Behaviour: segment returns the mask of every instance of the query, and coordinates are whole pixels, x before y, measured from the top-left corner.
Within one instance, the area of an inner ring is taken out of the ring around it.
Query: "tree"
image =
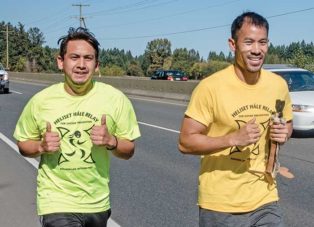
[[[175,49],[172,56],[173,59],[172,64],[172,68],[175,69],[181,70],[186,72],[190,67],[189,58],[189,54],[187,49],[185,48],[177,48],[179,49]]]
[[[208,62],[199,62],[195,63],[191,69],[191,77],[195,79],[201,79],[205,77],[209,76],[214,73],[227,67],[231,63],[223,61],[218,61],[212,60]]]
[[[9,42],[10,49],[9,47],[10,55],[10,60],[11,70],[23,71],[25,68],[27,60],[27,55],[30,48],[28,37],[28,33],[25,31],[24,27],[25,26],[20,23],[19,23],[17,29],[16,27],[12,27],[10,28],[11,34],[9,38],[10,44]],[[19,69],[17,69],[17,64],[19,64]],[[24,65],[23,66],[20,64],[24,63]]]
[[[198,62],[200,61],[200,57],[199,52],[193,49],[190,49],[188,53],[189,59],[190,61],[194,62]]]
[[[269,54],[267,54],[265,60],[265,62],[263,63],[268,64],[279,64],[284,62],[279,58],[279,56],[277,54],[273,53]]]
[[[171,69],[172,65],[173,58],[170,56],[168,58],[167,56],[164,60],[163,67],[161,67],[165,70],[167,70]]]
[[[289,64],[290,63],[297,66],[297,67],[304,68],[305,68],[305,67],[308,63],[308,57],[306,56],[301,48],[302,47],[297,47],[297,49],[295,49],[292,56],[289,60]]]
[[[150,64],[147,69],[147,74],[149,75],[158,69],[162,69],[166,58],[171,56],[171,44],[169,40],[167,39],[155,39],[147,44],[147,46],[145,50],[144,56],[148,58],[148,62],[150,62]]]
[[[235,60],[234,59],[232,52],[229,51],[228,56],[226,59],[227,62],[231,63]]]
[[[57,64],[56,62],[56,58],[58,54],[58,49],[54,49],[50,48],[47,46],[43,47],[45,48],[41,48],[41,53],[42,57],[38,60],[38,65],[40,66],[39,71],[52,72],[57,72],[58,70]]]
[[[214,51],[210,51],[208,55],[207,61],[216,60],[218,60],[218,56],[216,52]]]
[[[27,63],[26,57],[20,56],[22,57],[19,57],[17,62],[15,66],[14,65],[14,70],[17,71],[25,71],[26,69],[26,61]]]
[[[200,61],[200,57],[198,52],[193,49],[189,50],[188,50],[185,48],[177,48],[179,49],[175,49],[172,56],[172,68],[181,70],[189,74],[191,74],[191,69],[194,63],[198,62]]]
[[[151,64],[149,56],[149,54],[150,53],[146,52],[144,54],[139,56],[138,58],[137,56],[137,59],[143,71],[145,76],[150,76],[147,73],[150,63]]]
[[[44,54],[42,46],[43,45],[45,41],[43,33],[36,27],[32,28],[31,27],[28,31],[29,49],[29,50],[27,55],[31,71],[33,72],[37,72],[42,71],[45,67],[44,65],[40,64],[39,65],[40,59],[44,58]]]
[[[112,48],[114,49],[110,49],[104,50],[103,48],[100,52],[100,57],[99,57],[101,65],[111,66],[115,65],[120,67],[121,68],[125,71],[126,71],[131,61],[134,59],[130,51],[125,52],[124,49],[120,50],[117,48]]]
[[[127,75],[132,76],[143,77],[144,75],[143,71],[140,66],[139,64],[140,63],[134,60],[129,64],[127,71]]]
[[[197,79],[195,80],[201,79],[208,73],[209,69],[209,64],[206,62],[198,62],[194,63],[190,71],[190,78],[193,79]]]
[[[34,28],[30,28],[28,31],[28,38],[30,42],[30,46],[31,48],[33,47],[42,46],[45,42],[44,36],[42,32],[41,32],[39,28],[35,27]]]
[[[208,59],[206,60],[211,61],[227,61],[227,60],[223,52],[221,51],[219,54],[219,55],[215,52],[214,51],[210,51],[208,57]]]

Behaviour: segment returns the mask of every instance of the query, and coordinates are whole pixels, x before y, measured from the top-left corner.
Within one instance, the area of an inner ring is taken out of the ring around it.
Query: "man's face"
[[[80,85],[84,86],[86,83],[90,82],[90,79],[95,71],[98,70],[98,62],[95,55],[95,51],[93,47],[87,42],[83,40],[73,40],[68,42],[66,52],[63,59],[59,56],[57,60],[58,62],[58,68],[64,72],[68,80],[75,85]]]
[[[264,62],[265,57],[268,50],[268,36],[267,31],[265,27],[258,27],[248,22],[244,22],[240,30],[238,31],[236,40],[232,39],[229,39],[229,43],[230,47],[235,53],[235,61],[236,65],[245,70],[251,73],[258,72],[261,68]]]

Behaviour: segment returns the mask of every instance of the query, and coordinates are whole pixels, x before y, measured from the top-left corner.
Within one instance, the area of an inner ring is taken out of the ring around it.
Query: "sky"
[[[37,27],[44,35],[46,43],[49,47],[58,48],[57,40],[67,33],[69,27],[80,27],[80,4],[86,27],[95,35],[103,49],[116,48],[130,50],[133,56],[137,56],[143,54],[149,41],[159,38],[170,39],[172,51],[178,48],[194,49],[199,52],[201,57],[207,59],[209,51],[229,53],[228,40],[230,36],[230,27],[232,22],[237,16],[246,11],[253,11],[260,14],[266,18],[270,25],[269,40],[274,45],[288,45],[293,42],[298,42],[303,40],[307,43],[314,42],[314,0],[308,0],[84,0],[80,1],[74,0],[0,0],[1,4],[0,11],[0,21],[17,26],[19,22],[24,25],[26,30],[32,27]]]

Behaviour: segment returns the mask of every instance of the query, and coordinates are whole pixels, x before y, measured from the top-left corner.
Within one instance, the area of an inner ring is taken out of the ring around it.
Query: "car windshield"
[[[168,71],[167,70],[166,75],[170,76],[181,77],[185,76],[183,75],[185,74],[180,71]]]
[[[0,64],[0,70],[5,70],[2,64]]]
[[[289,91],[293,92],[300,91],[314,91],[314,74],[310,72],[306,71],[282,71],[274,73],[281,75],[286,81],[288,85],[289,89]]]

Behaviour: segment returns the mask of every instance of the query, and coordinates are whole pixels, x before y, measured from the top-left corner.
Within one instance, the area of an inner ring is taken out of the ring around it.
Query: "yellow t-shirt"
[[[199,176],[199,194],[198,203],[201,208],[212,210],[226,212],[245,212],[254,210],[262,205],[279,199],[277,189],[275,185],[269,185],[263,174],[254,173],[249,170],[265,172],[267,155],[269,152],[269,122],[272,112],[276,112],[276,100],[285,101],[283,116],[287,121],[292,119],[291,101],[286,83],[282,78],[268,71],[262,70],[258,83],[254,85],[248,85],[243,82],[236,76],[233,64],[225,69],[218,72],[200,82],[200,83],[193,92],[189,105],[185,114],[209,128],[207,136],[214,137],[222,136],[237,130],[254,117],[259,125],[262,135],[258,142],[249,146],[241,147],[232,147],[207,155],[201,157],[201,166]]]
[[[92,213],[104,211],[110,209],[109,192],[110,194],[109,185],[110,152],[103,147],[93,145],[90,136],[91,129],[95,125],[100,125],[102,115],[106,114],[106,125],[110,133],[124,139],[133,140],[140,136],[140,132],[134,111],[131,103],[123,93],[109,85],[102,83],[95,82],[92,90],[87,94],[83,96],[72,96],[65,92],[63,83],[53,85],[36,94],[28,103],[25,107],[18,122],[13,136],[19,141],[34,140],[40,140],[42,135],[46,130],[46,122],[50,122],[53,132],[58,132],[61,139],[60,151],[50,154],[42,154],[37,179],[37,209],[39,215],[61,212]]]

